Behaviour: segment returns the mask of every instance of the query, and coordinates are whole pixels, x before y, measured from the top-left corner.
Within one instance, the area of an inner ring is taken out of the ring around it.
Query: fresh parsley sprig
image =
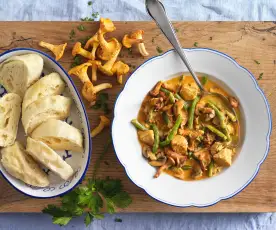
[[[111,179],[108,177],[105,179],[96,179],[96,173],[103,158],[108,149],[111,144],[111,140],[109,140],[103,152],[97,160],[93,174],[93,178],[89,179],[87,183],[79,186],[73,190],[62,197],[61,206],[51,205],[51,204],[44,208],[42,212],[51,215],[53,223],[58,225],[63,226],[67,225],[72,219],[80,216],[85,214],[84,222],[87,226],[95,219],[103,219],[104,215],[101,211],[105,204],[107,212],[111,214],[115,213],[115,208],[126,208],[131,204],[132,200],[128,193],[124,191],[122,185],[121,180],[115,179]]]

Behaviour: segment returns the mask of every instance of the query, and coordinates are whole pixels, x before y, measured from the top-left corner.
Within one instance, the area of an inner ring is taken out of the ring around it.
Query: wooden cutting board
[[[263,72],[263,78],[259,82],[269,101],[273,119],[276,117],[276,22],[176,22],[174,25],[183,47],[206,47],[218,50],[227,54],[236,59],[238,63],[250,70],[257,77]],[[272,212],[276,211],[276,149],[275,122],[273,128],[270,151],[257,176],[252,183],[236,196],[228,200],[222,201],[215,205],[207,208],[177,208],[155,201],[128,179],[122,166],[118,161],[112,148],[106,155],[98,174],[101,177],[111,176],[122,180],[125,188],[131,195],[133,199],[133,204],[122,212]],[[73,28],[76,33],[75,41],[88,36],[94,35],[98,28],[98,22],[0,22],[0,52],[17,47],[30,47],[41,50],[37,43],[41,40],[56,44],[69,42],[64,57],[59,61],[68,71],[72,62],[71,49],[74,43],[69,41],[69,33]],[[33,199],[21,194],[11,187],[2,177],[0,183],[0,212],[40,212],[45,205],[51,203],[58,203],[60,199]],[[166,40],[154,23],[146,22],[115,22],[117,30],[110,35],[122,40],[123,35],[137,29],[143,29],[145,33],[145,44],[151,56],[158,55],[157,47],[164,51],[172,48]],[[104,147],[109,132],[107,130],[93,139],[93,150],[91,163],[86,176],[91,176],[94,163]],[[134,48],[131,54],[124,48],[121,59],[132,66],[132,70],[146,60],[139,55]],[[112,108],[116,98],[123,86],[117,84],[114,77],[100,77],[100,82],[112,82],[114,86],[109,92],[110,98],[110,108]],[[91,127],[95,127],[98,122],[98,117],[102,112],[87,109],[89,116]],[[86,31],[78,31],[77,26],[81,24],[85,25]],[[80,82],[75,80],[76,84],[80,90]],[[258,64],[253,60],[257,60],[261,64]]]

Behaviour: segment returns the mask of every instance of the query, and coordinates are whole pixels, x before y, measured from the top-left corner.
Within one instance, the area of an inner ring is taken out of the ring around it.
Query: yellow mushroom
[[[127,34],[126,34],[123,39],[122,42],[123,45],[127,48],[131,48],[132,46],[132,45],[141,43],[142,41],[143,43],[143,39],[132,38]]]
[[[75,43],[75,44],[72,50],[72,56],[74,57],[78,54],[88,59],[92,60],[93,58],[92,52],[91,54],[90,52],[86,50],[81,47],[81,43],[79,42]]]
[[[107,18],[100,18],[100,27],[99,32],[103,33],[112,32],[116,30],[116,28],[111,20]]]
[[[88,67],[93,65],[92,64],[88,62],[83,64],[82,64],[72,68],[72,69],[69,70],[68,74],[70,75],[74,75],[78,77],[84,85],[86,82],[90,82],[87,72]]]
[[[85,99],[89,102],[89,105],[93,105],[95,103],[96,99],[96,94],[100,91],[104,90],[105,89],[112,88],[112,84],[107,83],[103,83],[96,86],[93,85],[92,82],[88,81],[89,82],[85,82],[82,89],[82,94]]]
[[[91,60],[95,60],[96,55],[96,51],[99,45],[98,35],[98,31],[96,34],[87,41],[84,47],[84,49],[89,49],[87,48],[92,47],[91,56]]]
[[[94,137],[100,133],[105,127],[109,127],[110,125],[110,121],[107,117],[103,116],[100,116],[100,122],[98,126],[94,129],[93,129],[91,133],[91,137]]]
[[[111,59],[106,62],[103,66],[101,65],[99,66],[99,70],[103,73],[109,76],[112,76],[113,75],[112,68],[121,50],[122,46],[119,42],[119,46],[117,47],[115,52],[111,58]]]
[[[112,70],[113,74],[117,73],[117,82],[120,84],[122,84],[123,79],[122,81],[123,75],[124,75],[128,73],[130,68],[129,67],[129,66],[121,61],[117,61],[113,66],[111,72]]]
[[[142,30],[138,30],[134,32],[130,35],[131,40],[132,39],[143,39],[143,37],[144,31]],[[141,43],[138,43],[138,49],[141,55],[146,57],[147,56],[150,54],[148,53],[143,42],[139,42]]]
[[[58,61],[61,57],[62,59],[62,57],[64,53],[64,51],[67,45],[67,43],[62,44],[58,45],[54,45],[43,41],[40,41],[39,44],[39,46],[46,48],[53,52],[55,56],[55,60]]]
[[[94,61],[87,61],[92,64],[92,81],[97,81],[97,70],[98,68],[101,64],[101,62],[97,60],[92,60]]]
[[[99,37],[100,45],[99,49],[97,51],[97,55],[100,59],[105,60],[110,60],[113,55],[116,51],[116,50],[120,45],[119,41],[115,38],[112,38],[107,41],[104,38],[103,34],[99,34],[98,37]]]

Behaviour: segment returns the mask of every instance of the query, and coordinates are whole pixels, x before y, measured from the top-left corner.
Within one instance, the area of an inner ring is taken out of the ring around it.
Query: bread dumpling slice
[[[32,131],[42,123],[48,120],[49,119],[57,119],[62,120],[68,117],[70,113],[70,109],[72,102],[70,98],[62,96],[57,95],[55,96],[50,96],[39,99],[29,105],[26,109],[22,111],[22,121],[25,132],[29,135]]]
[[[17,134],[18,127],[18,123],[20,118],[21,110],[21,97],[16,94],[12,93],[8,93],[3,96],[0,100],[0,145],[1,147],[5,147],[13,144],[15,141]]]
[[[47,121],[38,126],[32,133],[32,138],[43,142],[53,149],[56,150],[71,150],[75,152],[83,152],[83,137],[80,131],[76,128],[66,123],[66,122],[54,119],[51,119]]]
[[[24,94],[28,87],[38,80],[41,75],[43,68],[43,59],[40,55],[36,54],[24,54],[26,55],[14,56],[9,58],[0,64],[0,82],[9,93],[14,93],[18,94],[23,99]]]
[[[16,141],[13,145],[2,149],[1,151],[2,155],[2,157],[1,161],[3,166],[9,174],[10,174],[14,177],[30,185],[40,187],[45,187],[49,185],[49,181],[47,176],[39,166],[33,159],[25,150],[23,146],[18,142]]]
[[[67,180],[72,176],[74,172],[71,166],[67,163],[53,150],[41,141],[35,140],[29,137],[27,139],[27,145],[26,149],[29,154],[36,160],[42,164],[53,172],[61,177],[62,179]]]
[[[27,106],[33,102],[46,96],[58,95],[62,93],[64,91],[65,85],[59,74],[54,72],[54,73],[49,74],[38,80],[38,81],[28,88],[23,99],[22,110],[25,110]]]

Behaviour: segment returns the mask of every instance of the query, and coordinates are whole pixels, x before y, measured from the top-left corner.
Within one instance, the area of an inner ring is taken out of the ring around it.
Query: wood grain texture
[[[268,98],[271,107],[272,119],[276,118],[276,47],[276,24],[272,22],[176,22],[174,24],[183,47],[192,47],[196,41],[199,47],[207,47],[221,51],[235,58],[239,64],[250,70],[257,77],[263,72],[263,79],[258,82]],[[275,124],[274,122],[270,151],[257,176],[252,183],[236,196],[228,200],[222,201],[215,205],[207,208],[178,208],[163,204],[154,200],[129,180],[122,166],[118,161],[112,148],[107,154],[99,170],[99,177],[109,176],[122,179],[125,189],[133,196],[133,204],[122,212],[271,212],[276,211],[276,147]],[[41,40],[56,44],[68,42],[70,31],[74,28],[76,32],[76,40],[94,34],[98,28],[98,22],[0,22],[0,52],[16,47],[29,47],[40,49],[37,43]],[[39,212],[47,203],[58,203],[59,199],[42,200],[29,198],[16,191],[1,177],[0,182],[0,212]],[[146,22],[115,22],[117,30],[111,35],[121,40],[123,35],[136,29],[145,29],[145,42],[151,56],[159,55],[156,49],[157,45],[164,51],[171,49],[171,47],[154,23]],[[107,130],[93,140],[93,150],[91,164],[87,173],[87,177],[91,176],[94,163],[96,159],[102,151],[108,135]],[[132,55],[124,48],[121,59],[135,67],[146,61],[133,49]],[[113,104],[122,87],[116,83],[116,78],[100,76],[99,82],[109,81],[115,85],[109,92],[110,98],[110,107],[113,108]],[[64,56],[59,62],[68,70],[72,62],[71,49],[75,42],[69,42]],[[95,127],[98,122],[98,116],[101,112],[86,108],[89,116],[91,127]],[[82,23],[87,28],[82,33],[75,28]],[[76,84],[80,90],[80,82],[75,80]],[[260,61],[259,66],[254,60]]]

